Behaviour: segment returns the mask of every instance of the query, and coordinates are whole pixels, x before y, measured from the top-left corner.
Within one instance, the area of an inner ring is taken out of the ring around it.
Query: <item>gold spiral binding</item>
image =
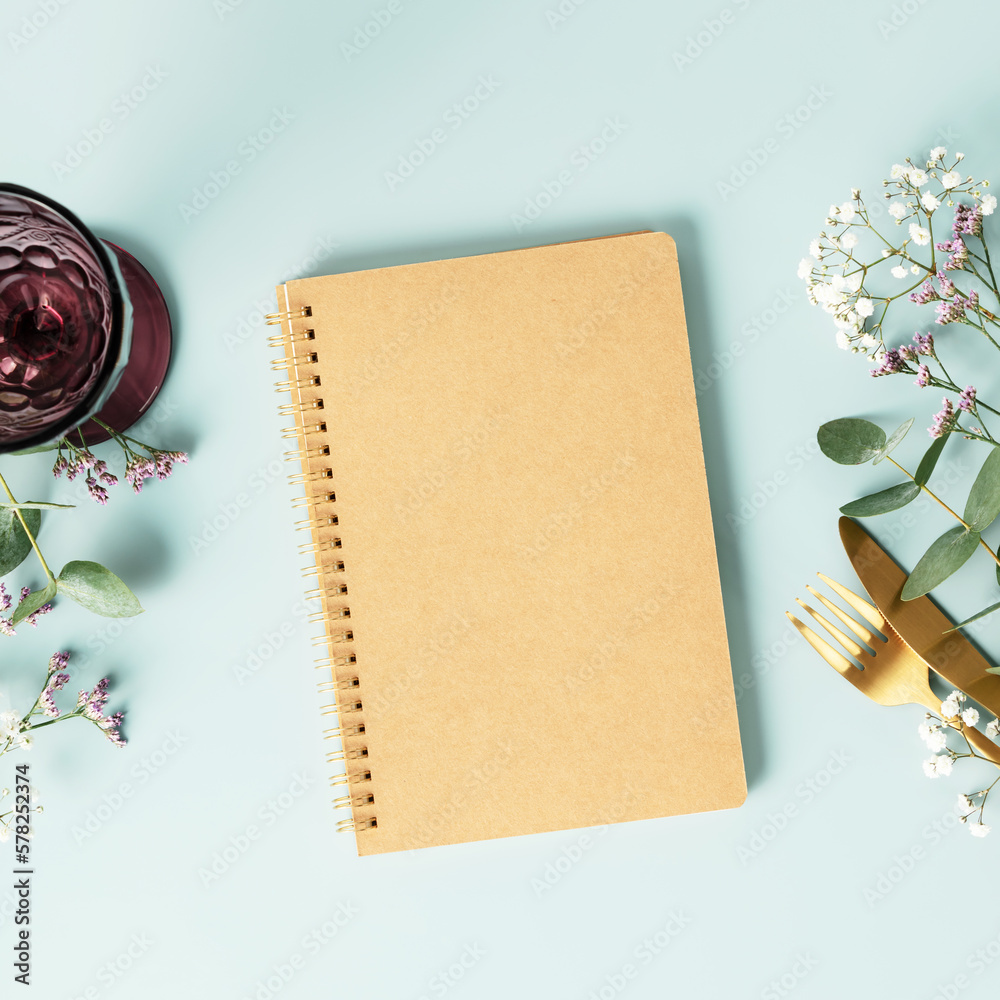
[[[327,687],[321,687],[320,690],[326,692],[357,690],[360,686],[360,682],[358,677],[350,677],[340,681],[334,680],[321,682]],[[327,664],[321,664],[317,661],[317,667]]]
[[[330,492],[313,495],[294,498],[291,503],[293,508],[298,508],[312,506],[317,506],[324,503],[332,503],[336,502],[336,494],[330,490]],[[300,551],[303,546],[300,545]]]
[[[375,817],[357,820],[353,817],[339,821],[336,826],[337,832],[357,832],[361,830],[377,827],[377,821]]]
[[[315,482],[332,479],[333,474],[331,469],[327,468],[316,471],[303,472],[290,475],[288,478],[289,483],[295,485],[302,485],[306,483]]]
[[[369,791],[354,791],[358,785],[371,782],[371,771],[359,766],[369,755],[365,741],[366,729],[356,653],[352,650],[354,631],[336,624],[349,624],[351,611],[344,601],[349,591],[345,582],[330,583],[327,574],[344,573],[344,561],[328,557],[343,547],[340,536],[328,530],[339,526],[339,517],[330,507],[337,499],[332,487],[334,472],[326,465],[331,453],[329,441],[321,437],[330,433],[324,417],[324,400],[315,390],[322,385],[321,375],[303,372],[303,366],[319,364],[316,335],[311,325],[295,322],[313,314],[310,306],[268,314],[267,323],[282,330],[268,337],[268,346],[281,350],[281,357],[271,360],[271,369],[290,373],[275,384],[276,391],[291,393],[291,401],[278,406],[279,413],[294,420],[294,426],[281,430],[282,439],[297,442],[284,456],[285,460],[300,463],[301,470],[287,477],[291,483],[304,485],[304,495],[295,499],[292,505],[309,515],[295,524],[296,531],[308,530],[312,538],[299,546],[299,552],[312,558],[312,565],[303,569],[303,576],[317,576],[318,584],[305,597],[322,601],[321,609],[307,615],[308,621],[324,628],[324,635],[313,637],[313,646],[324,646],[326,655],[316,659],[316,667],[331,672],[316,688],[327,697],[320,713],[335,724],[323,731],[324,739],[339,741],[339,748],[326,753],[328,763],[344,762],[343,773],[331,777],[331,786],[348,786],[348,792],[334,800],[335,809],[352,809],[350,818],[337,822],[337,829],[360,831],[376,828],[378,820],[370,813],[376,797]]]
[[[280,415],[286,417],[298,414],[302,414],[307,410],[317,409],[321,411],[324,407],[322,397],[310,400],[301,400],[294,402],[279,405],[278,410]]]
[[[335,809],[355,807],[362,807],[374,803],[374,796],[370,793],[352,796],[348,795],[339,797],[333,800],[333,805]]]
[[[352,667],[357,663],[356,655],[352,653],[343,655],[321,657],[316,659],[315,664],[315,669],[331,669],[335,667]],[[343,690],[359,685],[350,683]],[[324,681],[323,684],[328,684],[332,685],[337,682],[331,681]],[[319,690],[325,690],[322,686]],[[332,687],[327,690],[333,690]]]
[[[365,733],[365,725],[362,723],[351,726],[341,726],[332,728],[324,731],[324,739],[340,739],[362,735]],[[333,706],[336,711],[337,706]]]
[[[331,608],[325,611],[321,611],[312,613],[307,617],[307,621],[312,624],[334,621],[351,617],[349,606]]]
[[[265,315],[265,321],[266,325],[279,325],[285,321],[290,321],[296,318],[307,317],[312,315],[311,306],[301,307],[297,310],[270,313]]]
[[[272,348],[282,348],[287,345],[301,342],[315,340],[315,334],[313,329],[306,329],[296,333],[294,332],[287,334],[284,333],[269,335],[267,339],[268,346]]]
[[[342,748],[338,750],[326,753],[326,760],[331,763],[351,760],[364,759],[368,757],[368,747],[360,747],[356,748]]]
[[[364,770],[356,772],[339,774],[330,777],[329,780],[331,787],[340,787],[366,783],[371,780],[371,771]]]
[[[274,391],[281,393],[290,391],[293,389],[299,389],[313,387],[322,385],[319,375],[301,377],[296,379],[278,381],[274,383]]]
[[[272,359],[271,366],[272,370],[281,370],[299,366],[318,363],[318,355],[314,352],[309,352],[305,354],[296,356],[294,355],[276,359]]]
[[[335,644],[344,643],[353,641],[353,631],[347,631],[331,633],[329,635],[315,636],[311,645],[317,646],[327,642]]]
[[[307,436],[311,434],[327,432],[327,426],[325,422],[320,422],[315,424],[301,427],[301,429],[296,426],[282,429],[280,432],[282,439],[297,439],[301,436]]]
[[[330,453],[328,445],[319,445],[308,448],[284,452],[284,461],[300,461],[312,458],[328,456]]]

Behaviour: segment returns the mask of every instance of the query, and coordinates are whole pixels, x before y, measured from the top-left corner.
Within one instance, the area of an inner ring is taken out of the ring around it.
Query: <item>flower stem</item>
[[[919,484],[921,490],[934,500],[950,514],[960,522],[967,531],[973,530],[959,515],[923,484]],[[995,562],[1000,566],[1000,557],[989,546],[980,535],[979,541]],[[897,467],[902,473],[915,482],[915,477],[898,463],[890,456],[886,456],[887,460]]]
[[[22,512],[19,508],[15,508],[14,512],[21,524],[22,528],[30,543],[46,575],[48,581],[52,582],[54,577],[42,554],[35,538],[27,524]],[[12,504],[18,503],[1,473],[0,475],[0,484]]]

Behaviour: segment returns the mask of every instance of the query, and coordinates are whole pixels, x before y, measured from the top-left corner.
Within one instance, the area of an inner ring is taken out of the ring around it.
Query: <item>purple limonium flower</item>
[[[936,318],[935,322],[940,325],[961,321],[965,318],[965,302],[961,298],[957,297],[950,301],[943,301],[939,302],[936,308]]]
[[[47,614],[52,611],[52,603],[46,603],[24,618],[25,622],[33,627],[37,627],[37,619],[41,616]]]
[[[929,368],[926,364],[920,364],[918,367],[918,377],[915,381],[915,384],[920,387],[927,387],[931,382],[931,376]]]
[[[943,407],[941,411],[934,416],[932,425],[928,430],[931,437],[936,439],[951,431],[956,422],[957,418],[953,405],[949,399],[945,397],[943,400]]]
[[[913,337],[913,341],[916,346],[916,350],[917,354],[929,356],[933,356],[934,352],[934,343],[932,334],[929,332],[926,334],[915,333]]]
[[[937,300],[940,296],[930,280],[924,282],[920,289],[910,293],[909,297],[912,302],[921,305]]]
[[[964,242],[961,238],[956,236],[953,240],[936,243],[936,249],[951,254],[944,265],[944,270],[958,270],[963,269],[968,260],[968,250]]]
[[[0,611],[6,611],[10,609],[13,603],[11,597],[7,591],[4,583],[0,581]]]
[[[886,351],[881,360],[881,364],[877,368],[871,369],[869,373],[872,377],[876,377],[893,374],[905,370],[905,363],[897,349],[891,349]]]
[[[955,208],[952,231],[954,236],[969,235],[980,236],[982,229],[982,214],[980,206],[970,206],[960,202]]]
[[[88,475],[85,480],[88,491],[91,497],[100,505],[106,505],[110,496],[104,486],[98,484],[97,480],[92,475]]]
[[[939,285],[939,293],[941,298],[949,299],[955,296],[957,290],[955,285],[942,270],[937,273]]]
[[[961,411],[971,412],[975,409],[976,395],[976,389],[972,386],[968,386],[960,393],[958,406]]]
[[[48,687],[44,689],[39,697],[39,704],[42,710],[43,714],[51,718],[59,718],[60,711],[54,702],[52,695],[52,688]]]
[[[49,661],[48,670],[50,674],[66,669],[70,656],[69,651],[61,651],[53,654]]]

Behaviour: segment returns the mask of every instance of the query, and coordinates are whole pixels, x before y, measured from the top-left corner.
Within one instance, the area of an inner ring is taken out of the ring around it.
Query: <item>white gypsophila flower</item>
[[[991,194],[990,194],[983,197],[980,203],[983,216],[991,215],[996,208],[997,204],[997,198]]]
[[[862,282],[862,275],[859,273],[855,273],[845,278],[844,283],[844,287],[850,292],[856,292],[860,289]]]
[[[942,146],[938,146],[931,149],[929,155],[929,159],[933,161],[941,160],[947,153],[947,149]]]
[[[964,159],[965,154],[961,152],[956,152],[955,156],[957,161],[960,161]]]
[[[910,272],[915,275],[921,274],[921,268],[915,264],[910,266]]]
[[[870,350],[877,348],[880,344],[880,342],[877,338],[870,334],[864,334],[861,340],[861,344],[865,349]]]
[[[921,197],[921,203],[927,212],[932,212],[940,206],[940,202],[938,198],[933,195],[930,191],[926,191]]]
[[[900,179],[906,174],[907,168],[905,165],[899,164],[894,164],[890,171],[890,179]]]
[[[840,247],[847,250],[851,250],[858,244],[858,237],[856,233],[852,231],[849,231],[844,233],[842,237],[840,237],[839,242]]]
[[[923,761],[923,771],[928,778],[936,778],[940,776],[938,769],[939,756],[935,755]]]
[[[907,272],[905,267],[898,265],[892,268],[890,272],[892,276],[898,279],[906,278]]]
[[[927,245],[930,241],[930,234],[928,230],[920,226],[916,223],[910,223],[909,228],[910,239],[919,246]]]
[[[991,827],[983,823],[982,822],[970,824],[969,827],[970,833],[974,836],[982,838],[988,835],[991,831]]]
[[[968,708],[961,712],[961,718],[965,725],[972,727],[976,725],[979,719],[979,714],[977,710],[973,708]]]
[[[842,222],[849,223],[856,217],[856,210],[853,204],[849,201],[845,201],[839,208],[839,215]]]
[[[987,724],[985,729],[986,735],[995,740],[1000,734],[1000,718],[995,718]]]
[[[812,262],[807,258],[802,258],[799,263],[797,270],[797,276],[801,279],[808,279],[812,273]]]
[[[955,807],[956,811],[961,814],[969,812],[975,808],[974,804],[969,796],[963,793],[958,795],[958,800]]]
[[[859,317],[867,318],[873,314],[874,310],[874,303],[872,299],[866,297],[862,297],[857,300],[855,308]]]
[[[954,692],[941,703],[940,713],[943,718],[950,719],[957,717],[960,710],[958,700]]]
[[[943,776],[948,776],[952,773],[954,760],[947,754],[939,754],[936,758],[936,767],[937,773]]]
[[[902,219],[907,214],[908,210],[906,204],[901,201],[895,201],[890,204],[888,210],[889,215],[898,221]]]
[[[10,836],[10,831],[9,827],[5,824],[0,823],[0,843],[5,843],[9,840]]]
[[[941,182],[944,188],[949,190],[960,184],[962,180],[961,174],[957,171],[952,170],[942,175]]]
[[[809,254],[815,259],[819,260],[822,258],[820,239],[813,239],[809,245]]]
[[[947,737],[945,731],[938,727],[934,727],[933,731],[929,733],[925,741],[926,744],[931,751],[937,753],[945,749],[947,745]]]
[[[843,350],[848,350],[851,345],[849,337],[844,330],[839,330],[836,335],[836,343],[839,348]]]
[[[15,711],[5,711],[0,714],[0,739],[15,738],[20,731],[21,725],[21,720]]]
[[[912,185],[918,188],[928,182],[928,175],[923,169],[915,168],[911,168],[907,173],[907,178]]]

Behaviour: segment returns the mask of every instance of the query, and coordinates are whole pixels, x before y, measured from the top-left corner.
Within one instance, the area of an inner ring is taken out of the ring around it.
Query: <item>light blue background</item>
[[[834,349],[832,325],[806,302],[794,269],[828,210],[856,185],[874,196],[891,163],[939,144],[964,150],[971,171],[989,176],[1000,160],[995,128],[996,76],[987,49],[999,16],[984,9],[953,23],[942,0],[811,5],[775,0],[667,4],[644,0],[562,0],[515,0],[499,4],[406,0],[363,50],[343,50],[386,3],[177,0],[159,5],[93,0],[7,0],[0,19],[4,178],[43,191],[137,255],[164,285],[176,325],[176,355],[160,403],[143,428],[153,443],[190,449],[193,462],[137,499],[120,487],[106,511],[90,503],[46,522],[41,538],[53,561],[97,557],[132,583],[149,612],[122,628],[67,607],[3,645],[0,687],[18,708],[35,695],[50,651],[71,647],[79,686],[113,676],[112,706],[127,709],[128,750],[117,752],[78,722],[41,733],[29,760],[46,809],[35,825],[34,995],[49,998],[283,997],[590,997],[635,963],[626,998],[679,996],[930,997],[964,973],[963,997],[996,996],[1000,964],[974,971],[976,950],[1000,941],[993,886],[1000,871],[1000,835],[975,841],[950,818],[956,793],[979,787],[964,769],[934,784],[922,776],[917,709],[883,710],[861,698],[789,631],[783,612],[818,568],[852,582],[835,530],[838,504],[891,481],[889,473],[837,468],[815,453],[816,425],[847,413],[918,420],[899,456],[914,465],[936,401],[908,384],[868,380],[863,362]],[[259,310],[283,278],[531,245],[643,228],[666,229],[678,240],[695,368],[707,375],[698,394],[751,795],[739,811],[613,826],[572,864],[560,860],[581,834],[563,833],[357,860],[351,836],[335,836],[303,590],[267,351]],[[49,476],[44,456],[2,462],[16,491],[65,502],[81,492]],[[956,616],[996,599],[990,568],[978,557],[940,596]],[[910,564],[948,518],[926,510],[913,531],[886,517],[877,530]],[[391,190],[385,174],[437,127],[448,137],[413,175]],[[180,208],[234,159],[241,169],[201,212],[185,220]],[[536,220],[518,229],[514,217],[565,169],[573,179]],[[457,130],[443,118],[484,76],[499,84]],[[216,881],[198,875],[253,824],[261,834]],[[252,161],[242,146],[278,109],[290,122]],[[687,923],[650,963],[634,955],[674,914]],[[113,127],[79,165],[66,170],[68,151],[106,117]],[[971,466],[957,448],[943,493],[962,503]],[[12,954],[11,894],[0,874],[0,954]],[[600,135],[610,117],[620,133],[583,171],[578,150]],[[166,74],[126,116],[118,96],[153,80],[148,67]],[[482,953],[452,986],[437,977],[476,946]],[[303,940],[339,914],[347,923],[319,948]],[[729,519],[759,491],[774,494],[741,525]],[[1000,653],[996,624],[978,633],[986,649]],[[536,882],[557,865],[567,870],[543,893]],[[864,892],[900,875],[881,900]],[[30,561],[13,579],[38,584]],[[15,757],[4,758],[0,774],[9,785]],[[23,17],[44,25],[26,40]],[[284,792],[287,810],[267,812]]]

